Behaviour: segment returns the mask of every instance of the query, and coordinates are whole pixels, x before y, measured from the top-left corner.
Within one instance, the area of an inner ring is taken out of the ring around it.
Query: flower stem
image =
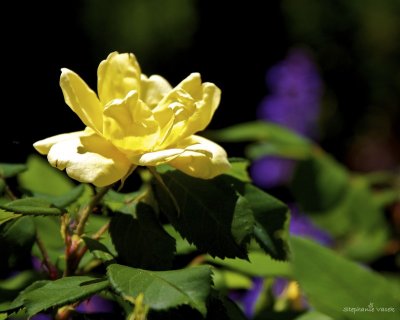
[[[43,242],[42,241],[37,233],[36,234],[36,243],[42,255],[43,259],[43,261],[42,261],[47,270],[49,274],[50,279],[54,280],[58,278],[58,273],[56,268],[54,267],[50,261],[49,256]]]
[[[76,230],[76,235],[81,236],[84,232],[85,225],[88,219],[90,214],[98,203],[104,196],[113,185],[109,185],[109,186],[103,188],[93,197],[89,203],[83,210],[79,218],[79,221]]]

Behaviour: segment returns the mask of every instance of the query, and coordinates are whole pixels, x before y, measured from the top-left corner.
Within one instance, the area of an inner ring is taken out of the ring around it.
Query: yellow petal
[[[143,166],[155,166],[166,163],[170,161],[178,156],[184,152],[186,151],[183,149],[173,148],[175,149],[169,149],[151,152],[146,153],[141,155],[139,155],[133,159],[133,162],[138,165]]]
[[[142,74],[141,79],[141,92],[140,97],[142,101],[144,101],[152,110],[159,102],[172,88],[168,81],[162,77],[158,75],[153,75],[149,78]]]
[[[102,129],[102,107],[96,95],[78,75],[69,69],[63,68],[60,80],[60,84],[66,104],[76,113],[85,125],[90,127],[97,132],[101,133]]]
[[[60,142],[73,139],[74,138],[78,138],[83,135],[84,135],[84,131],[79,131],[77,132],[68,133],[64,134],[61,134],[54,136],[38,141],[33,144],[34,148],[40,153],[44,155],[46,154],[47,155],[52,146],[57,143]]]
[[[48,159],[51,165],[61,170],[66,169],[67,174],[72,178],[81,182],[87,183],[91,183],[99,187],[106,186],[111,184],[125,177],[132,165],[127,158],[110,143],[97,134],[83,134],[79,137],[76,133],[70,134],[70,139],[63,139],[54,144],[50,149],[48,155]]]
[[[181,171],[191,176],[204,179],[210,179],[229,170],[230,166],[225,150],[217,144],[209,140],[199,136],[193,135],[182,142],[187,145],[184,147],[185,151],[169,162],[170,165]]]
[[[107,58],[101,62],[98,68],[98,92],[100,100],[104,106],[105,105],[114,99],[122,99],[132,90],[140,91],[140,78],[141,70],[135,56],[131,53],[126,53],[120,54],[117,52],[112,52]]]
[[[159,125],[153,116],[152,112],[145,103],[138,99],[138,93],[132,90],[124,99],[114,100],[104,108],[104,125],[103,136],[129,156],[151,150],[159,138]]]
[[[155,114],[162,110],[169,109],[173,110],[173,122],[167,136],[160,145],[159,148],[166,148],[174,145],[183,139],[192,135],[199,131],[204,130],[209,123],[220,101],[220,89],[211,83],[201,83],[201,79],[199,73],[192,73],[177,86],[173,89],[160,101],[159,105],[154,110]]]

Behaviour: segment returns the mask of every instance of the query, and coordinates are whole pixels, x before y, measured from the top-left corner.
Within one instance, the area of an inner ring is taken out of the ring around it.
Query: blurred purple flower
[[[234,291],[229,294],[230,298],[235,301],[238,302],[243,309],[243,311],[247,318],[252,319],[254,315],[255,311],[255,307],[258,299],[264,287],[264,277],[253,277],[253,283],[252,287],[248,290],[241,292]]]
[[[42,313],[38,313],[40,314],[37,314],[30,318],[32,320],[52,320],[53,318],[52,316],[47,314]]]
[[[93,296],[79,304],[76,308],[76,311],[87,314],[98,313],[109,313],[113,311],[113,303],[110,301],[101,297],[98,295],[93,295]]]
[[[257,185],[264,188],[268,188],[276,186],[281,184],[285,181],[289,180],[291,176],[294,164],[294,161],[289,159],[275,157],[271,156],[272,157],[263,157],[258,159],[253,162],[250,169],[250,173],[252,177],[253,182]]]
[[[328,247],[333,245],[334,241],[333,237],[331,235],[314,224],[310,218],[306,215],[300,212],[299,211],[296,206],[291,206],[291,215],[289,231],[291,235],[305,236],[310,238],[323,245]]]
[[[311,58],[304,50],[298,49],[293,49],[285,59],[274,66],[266,73],[267,84],[270,89],[271,94],[264,99],[260,105],[258,111],[259,118],[282,125],[308,137],[314,138],[316,134],[316,123],[318,119],[322,92],[322,83],[318,71]]]
[[[266,79],[267,85],[270,90],[270,95],[266,96],[258,108],[258,117],[263,120],[273,122],[290,129],[302,135],[312,138],[316,138],[317,134],[317,123],[319,115],[320,103],[322,92],[322,82],[319,76],[318,71],[311,58],[306,51],[299,49],[293,49],[284,60],[275,65],[267,72]],[[265,157],[254,161],[251,170],[251,174],[255,183],[261,187],[268,188],[283,184],[290,179],[295,163],[294,161],[277,157]]]

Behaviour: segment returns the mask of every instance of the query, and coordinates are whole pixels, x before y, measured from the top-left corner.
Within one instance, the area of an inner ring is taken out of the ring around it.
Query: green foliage
[[[31,215],[35,216],[40,215],[49,216],[56,215],[60,215],[63,213],[60,209],[55,207],[49,202],[43,199],[35,198],[27,198],[15,200],[4,205],[0,205],[0,209],[10,212],[18,214],[27,215]]]
[[[246,246],[249,240],[253,237],[257,240],[266,252],[278,259],[284,259],[286,255],[285,240],[287,215],[287,206],[250,184],[228,175],[222,175],[210,180],[195,179],[175,170],[166,170],[159,175],[165,185],[158,183],[153,183],[153,189],[161,210],[165,213],[172,225],[179,231],[182,236],[192,242],[201,250],[218,257],[233,257],[246,258]]]
[[[72,189],[74,185],[72,181],[69,179],[61,172],[55,168],[51,167],[46,160],[39,156],[35,155],[30,155],[27,161],[27,166],[28,170],[19,175],[18,178],[20,185],[25,189],[33,192],[51,195],[61,195],[66,193]]]
[[[208,180],[193,178],[167,165],[160,166],[153,170],[140,169],[141,185],[136,189],[125,192],[126,187],[97,190],[86,184],[75,185],[38,157],[30,157],[27,165],[0,164],[0,238],[1,248],[0,271],[6,275],[17,269],[22,273],[0,280],[0,318],[12,313],[17,317],[30,317],[40,312],[72,312],[77,303],[101,292],[104,297],[114,301],[115,314],[124,313],[127,318],[146,316],[147,320],[190,319],[247,319],[241,309],[245,307],[245,300],[234,301],[229,299],[230,293],[242,294],[254,289],[254,277],[262,282],[253,319],[317,320],[342,319],[372,319],[381,307],[398,307],[400,290],[396,275],[387,275],[389,282],[377,273],[352,261],[368,263],[381,257],[393,232],[388,225],[387,209],[399,199],[395,178],[386,175],[364,176],[353,174],[308,140],[276,125],[258,122],[243,124],[208,134],[224,141],[251,141],[245,151],[250,159],[271,155],[297,160],[294,176],[286,195],[293,198],[314,224],[328,232],[335,240],[334,252],[307,240],[295,237],[289,240],[290,211],[285,203],[252,184],[248,171],[251,162],[243,158],[230,158],[232,167],[227,173]],[[282,277],[289,283],[280,295],[276,296],[272,288]],[[18,178],[17,200],[7,182],[14,177]],[[356,312],[352,308],[367,308],[372,302],[376,313]],[[41,265],[30,271],[32,255]],[[385,320],[398,315],[385,311]],[[305,298],[312,311],[307,311],[302,302]],[[80,233],[76,231],[83,220],[85,226]],[[293,281],[299,282],[300,290],[294,290]]]
[[[3,178],[9,178],[14,176],[25,171],[27,168],[28,167],[24,164],[20,164],[4,163],[0,163],[0,177]]]
[[[343,198],[346,193],[349,180],[347,172],[343,167],[326,154],[321,152],[316,152],[311,157],[299,162],[294,174],[292,185],[293,193],[303,209],[307,212],[311,212],[327,210],[335,206]]]
[[[165,271],[151,271],[133,268],[117,264],[113,264],[108,267],[108,277],[111,284],[116,291],[129,301],[134,302],[141,292],[144,296],[144,303],[154,309],[159,310],[170,308],[185,304],[189,305],[199,311],[204,315],[206,314],[206,300],[210,292],[211,282],[211,271],[209,267],[205,266],[194,267],[181,270]]]
[[[80,301],[96,293],[106,289],[109,285],[107,280],[86,276],[76,276],[72,277],[66,277],[53,281],[41,281],[33,283],[30,287],[21,292],[19,296],[10,305],[6,311],[11,311],[24,306],[27,310],[28,316],[32,316],[42,311],[72,303],[78,301]]]
[[[165,231],[157,220],[155,213],[150,206],[140,202],[135,207],[135,216],[126,214],[121,214],[117,213],[111,220],[110,231],[113,243],[118,253],[118,257],[120,262],[126,265],[138,268],[142,268],[152,270],[165,270],[171,267],[174,256],[175,248],[175,240]]]
[[[293,269],[294,275],[309,300],[316,309],[335,319],[355,319],[359,320],[376,319],[380,308],[384,307],[388,308],[392,307],[397,309],[400,305],[400,297],[389,283],[381,276],[369,270],[365,267],[345,259],[337,254],[310,241],[310,240],[294,237],[290,241],[293,253]],[[366,309],[370,307],[375,308],[375,312],[353,312],[349,309],[358,307]],[[398,319],[396,312],[384,312],[384,319]],[[365,290],[366,285],[374,290]]]

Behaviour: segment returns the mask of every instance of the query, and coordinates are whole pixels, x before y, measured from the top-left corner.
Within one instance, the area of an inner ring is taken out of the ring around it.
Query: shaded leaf
[[[299,162],[293,174],[292,189],[295,197],[303,209],[307,212],[317,212],[327,210],[332,208],[340,202],[346,193],[348,189],[349,178],[346,169],[343,167],[332,158],[326,154],[321,152],[315,154],[306,160]]]
[[[60,215],[64,212],[58,208],[54,207],[51,203],[46,200],[38,198],[28,197],[30,198],[26,198],[15,200],[4,205],[0,205],[0,209],[2,209],[7,211],[24,215],[43,215],[47,216],[56,215]]]
[[[186,304],[198,310],[204,315],[206,314],[206,299],[209,294],[211,285],[211,269],[207,266],[201,266],[179,270],[165,271],[151,271],[133,268],[117,264],[113,264],[107,267],[107,274],[111,284],[115,290],[124,296],[126,300],[133,301],[142,292],[144,296],[144,304],[148,305],[151,309],[160,310],[167,309]]]
[[[253,235],[255,239],[263,249],[275,259],[283,260],[287,259],[288,253],[288,248],[287,243],[288,237],[289,209],[284,203],[253,185],[249,184],[245,184],[242,188],[242,193],[249,203],[253,211],[255,222],[253,230]]]
[[[377,319],[377,313],[386,320],[398,319],[400,303],[400,298],[390,283],[380,275],[342,257],[330,250],[308,240],[303,238],[293,237],[290,242],[292,247],[293,257],[292,264],[295,277],[300,284],[312,306],[317,310],[331,317],[336,320],[345,319],[367,320]],[[351,308],[366,308],[375,307],[375,312],[351,312]],[[379,314],[379,307],[395,308],[396,312],[383,312]]]
[[[235,214],[236,203],[238,199],[236,191],[220,176],[210,180],[197,179],[184,174],[176,170],[174,171],[167,171],[161,174],[162,179],[169,191],[167,194],[164,187],[157,183],[153,184],[154,192],[160,208],[166,215],[171,223],[179,232],[183,237],[196,245],[198,249],[205,251],[215,256],[226,257],[235,257],[246,258],[246,249],[240,246],[240,241],[236,241],[232,233],[232,224]],[[176,204],[171,200],[171,196],[175,199]],[[179,208],[179,212],[177,212],[177,204]],[[248,219],[253,219],[252,215]]]
[[[135,206],[136,211],[135,214],[136,218],[131,215],[117,213],[112,217],[109,231],[120,261],[130,266],[143,268],[153,270],[163,270],[167,269],[172,265],[172,261],[174,257],[175,247],[175,240],[162,228],[153,210],[148,204],[140,203]]]
[[[23,291],[17,298],[18,302],[22,301],[23,306],[27,309],[28,315],[32,316],[40,312],[51,308],[58,307],[78,301],[82,300],[96,293],[106,289],[109,285],[108,281],[104,279],[100,279],[88,276],[75,276],[73,277],[65,277],[54,281],[40,282],[40,287],[27,291],[29,292]]]
[[[176,229],[171,225],[164,225],[163,227],[166,232],[172,237],[175,239],[176,253],[177,254],[187,254],[197,250],[196,246],[193,246],[195,245],[189,243],[186,239],[182,238],[182,237]]]
[[[30,257],[30,252],[35,239],[35,227],[32,217],[25,216],[12,220],[0,225],[0,237],[1,249],[0,270],[7,270],[10,268],[18,268],[25,263]]]
[[[23,188],[33,192],[52,195],[61,195],[65,194],[75,186],[72,182],[64,173],[57,169],[52,167],[45,159],[37,155],[32,155],[28,157],[27,164],[28,170],[22,173],[18,177],[18,181]]]
[[[28,167],[24,164],[18,164],[4,163],[0,163],[0,177],[5,178],[9,178],[14,176],[26,170],[27,168]]]

